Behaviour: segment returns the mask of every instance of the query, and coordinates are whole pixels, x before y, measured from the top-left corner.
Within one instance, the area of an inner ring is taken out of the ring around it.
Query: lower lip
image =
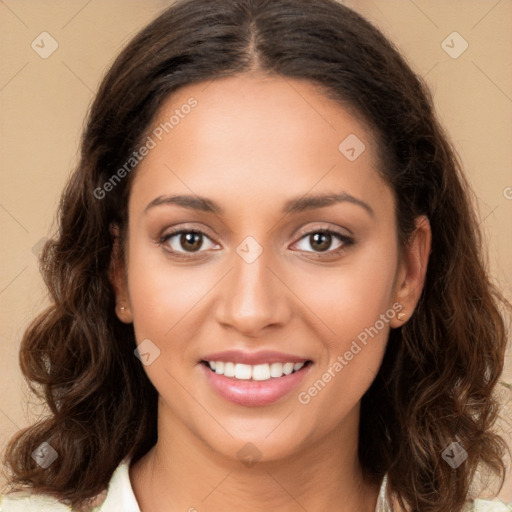
[[[210,369],[205,364],[201,363],[202,370],[211,385],[223,398],[236,404],[249,407],[264,406],[275,402],[289,393],[298,386],[308,372],[311,365],[310,362],[294,373],[277,378],[271,378],[265,381],[244,380],[240,380],[224,376],[216,373]]]

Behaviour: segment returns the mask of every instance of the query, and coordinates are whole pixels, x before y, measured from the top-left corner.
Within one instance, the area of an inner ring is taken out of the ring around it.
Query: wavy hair
[[[435,114],[431,94],[422,79],[414,73],[397,49],[379,30],[355,12],[333,0],[181,0],[171,6],[132,39],[111,66],[98,89],[82,138],[80,160],[60,200],[58,233],[45,245],[40,264],[52,303],[25,331],[20,352],[21,368],[33,391],[43,398],[49,408],[49,415],[12,437],[5,456],[13,488],[28,486],[40,493],[52,494],[77,507],[103,491],[117,465],[127,456],[136,461],[155,444],[157,436],[157,393],[133,353],[136,343],[132,326],[121,323],[115,315],[115,297],[109,276],[114,244],[109,227],[115,222],[120,228],[122,244],[127,222],[127,203],[136,167],[102,197],[98,192],[141,145],[162,103],[181,86],[256,71],[293,79],[308,79],[361,118],[377,136],[381,174],[394,193],[399,240],[403,249],[413,232],[415,217],[425,214],[432,227],[432,246],[425,286],[414,314],[406,324],[391,332],[381,369],[361,402],[359,458],[367,478],[378,481],[388,474],[388,491],[405,510],[427,512],[456,512],[471,498],[470,485],[480,463],[504,479],[506,443],[492,430],[499,411],[493,392],[503,368],[507,332],[501,306],[510,307],[488,277],[473,198],[456,153]],[[40,468],[30,455],[41,442],[48,442],[60,455],[48,469]],[[455,440],[468,452],[468,459],[455,471],[442,458],[442,451]]]

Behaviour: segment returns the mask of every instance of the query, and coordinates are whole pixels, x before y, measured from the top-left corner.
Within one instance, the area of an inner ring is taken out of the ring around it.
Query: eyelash
[[[321,228],[319,229],[311,230],[301,234],[300,237],[296,243],[314,234],[328,234],[333,236],[334,238],[343,243],[339,248],[327,251],[304,251],[313,254],[320,259],[323,255],[336,256],[347,250],[350,246],[354,245],[355,241],[346,235],[330,229]],[[174,236],[188,233],[199,234],[211,240],[211,237],[204,231],[198,228],[190,229],[185,229],[181,228],[165,234],[159,240],[159,245],[162,245],[169,241]],[[169,248],[163,248],[169,253],[179,258],[188,259],[195,258],[194,254],[199,254],[204,251],[199,251],[186,254],[181,252],[175,251]]]

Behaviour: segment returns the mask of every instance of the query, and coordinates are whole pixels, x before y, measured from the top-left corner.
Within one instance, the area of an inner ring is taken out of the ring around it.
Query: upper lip
[[[273,351],[246,352],[239,350],[229,350],[208,354],[201,359],[204,361],[218,361],[229,362],[253,365],[259,364],[279,362],[282,363],[290,362],[297,363],[308,361],[310,359],[290,354]]]

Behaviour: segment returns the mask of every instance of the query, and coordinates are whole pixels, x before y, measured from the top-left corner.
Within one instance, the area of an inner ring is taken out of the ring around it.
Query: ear
[[[402,306],[397,315],[390,323],[392,328],[401,327],[412,315],[421,295],[425,281],[428,261],[431,248],[431,228],[430,223],[427,217],[423,215],[418,217],[415,222],[416,227],[414,232],[404,249],[404,252],[400,261],[395,284],[395,302],[397,302]]]
[[[110,233],[113,245],[109,269],[109,279],[113,287],[116,298],[116,307],[115,312],[120,321],[130,324],[133,320],[129,299],[125,265],[121,246],[119,226],[113,222],[110,226]]]

